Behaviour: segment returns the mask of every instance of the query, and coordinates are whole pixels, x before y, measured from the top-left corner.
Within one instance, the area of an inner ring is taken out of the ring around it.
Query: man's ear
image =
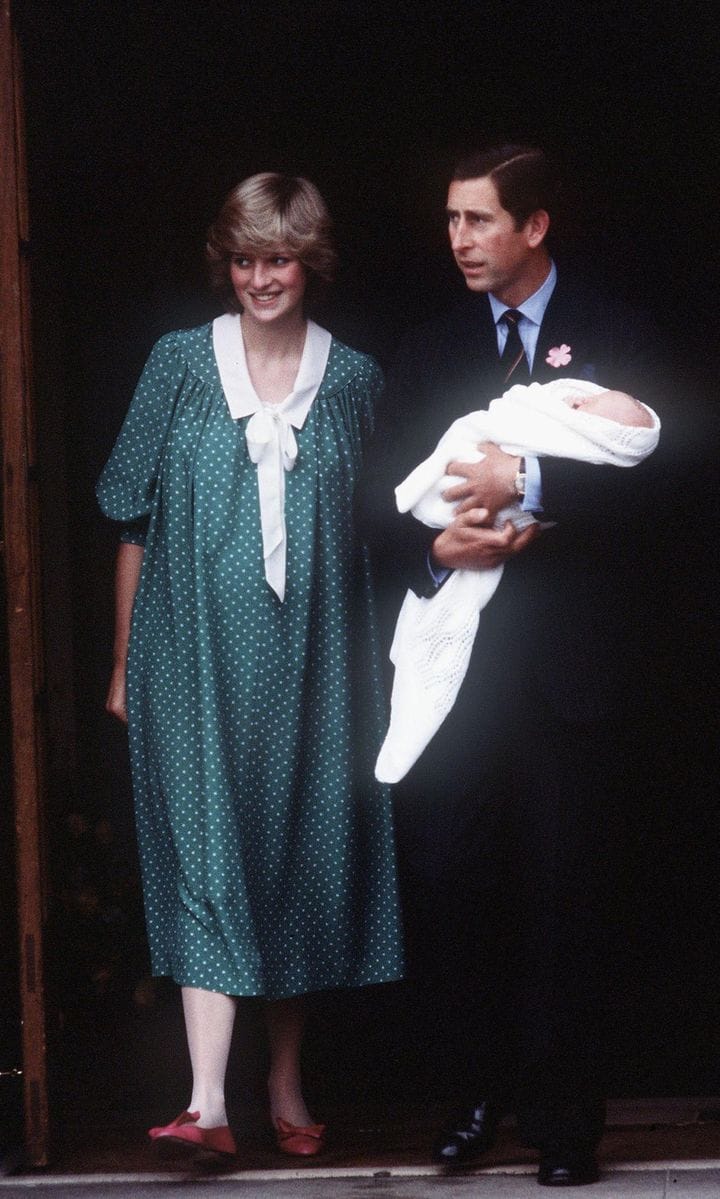
[[[527,234],[528,244],[531,248],[535,248],[541,244],[545,237],[548,231],[550,223],[550,219],[546,210],[542,209],[538,209],[530,215],[525,227]]]

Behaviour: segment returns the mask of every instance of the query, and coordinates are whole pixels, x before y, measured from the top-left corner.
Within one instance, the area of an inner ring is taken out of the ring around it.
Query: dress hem
[[[370,986],[379,986],[404,981],[406,975],[401,971],[378,978],[359,979],[350,981],[346,980],[318,985],[314,985],[276,993],[255,989],[251,990],[225,989],[218,986],[211,986],[174,975],[171,971],[153,970],[152,977],[170,977],[179,987],[190,987],[215,993],[225,994],[238,998],[260,998],[271,1001],[302,995],[316,994],[339,990],[355,990]]]

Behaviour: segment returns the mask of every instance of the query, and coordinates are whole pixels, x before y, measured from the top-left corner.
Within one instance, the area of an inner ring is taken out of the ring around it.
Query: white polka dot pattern
[[[151,353],[115,447],[97,488],[105,514],[128,525],[122,537],[146,545],[133,619],[128,674],[130,750],[149,942],[155,974],[171,974],[178,983],[236,995],[287,996],[326,988],[380,983],[401,977],[402,955],[389,795],[371,776],[383,731],[379,660],[366,556],[354,538],[350,501],[382,376],[373,360],[333,341],[325,377],[302,430],[297,431],[298,461],[286,481],[287,591],[282,605],[264,579],[256,468],[248,458],[244,420],[232,420],[219,382],[209,325],[162,337]]]

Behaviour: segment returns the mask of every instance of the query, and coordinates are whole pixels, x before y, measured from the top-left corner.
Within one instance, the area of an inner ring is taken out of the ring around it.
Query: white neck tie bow
[[[331,347],[331,334],[309,320],[304,348],[293,390],[280,405],[263,405],[255,391],[248,371],[240,319],[236,314],[224,314],[213,321],[213,347],[219,375],[231,417],[235,420],[250,417],[245,432],[249,458],[257,465],[260,515],[266,580],[281,602],[284,600],[286,576],[286,530],[284,514],[285,472],[294,468],[299,453],[294,430],[302,428],[325,374]]]
[[[285,592],[287,538],[284,512],[285,472],[293,469],[297,460],[298,448],[293,428],[282,412],[264,407],[255,412],[248,422],[245,433],[250,458],[258,466],[258,484],[265,573],[267,581],[282,603]]]

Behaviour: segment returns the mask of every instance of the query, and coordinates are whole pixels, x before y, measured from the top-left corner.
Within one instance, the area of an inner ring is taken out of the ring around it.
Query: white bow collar
[[[250,459],[257,464],[260,511],[266,579],[282,603],[285,592],[287,542],[284,511],[285,472],[293,469],[299,454],[294,430],[302,427],[324,376],[330,351],[331,335],[312,321],[308,321],[304,348],[294,386],[287,398],[278,404],[263,404],[256,393],[249,375],[239,315],[226,314],[213,321],[213,346],[221,382],[231,415],[235,420],[250,416],[245,432]]]

